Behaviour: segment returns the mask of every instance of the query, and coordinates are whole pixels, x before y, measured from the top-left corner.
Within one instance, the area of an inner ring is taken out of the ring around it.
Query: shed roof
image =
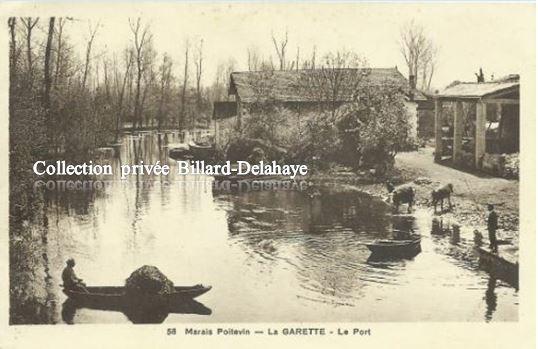
[[[506,93],[519,92],[519,80],[498,80],[494,81],[481,83],[473,82],[461,82],[448,87],[439,93],[436,97],[441,98],[453,98],[472,99],[476,99],[504,94]]]
[[[237,95],[241,101],[248,103],[265,100],[270,98],[277,101],[286,102],[316,102],[316,96],[304,85],[311,79],[315,79],[323,74],[327,74],[328,70],[316,69],[301,69],[303,70],[283,71],[232,72],[230,79],[229,93]],[[344,85],[348,80],[350,86],[355,77],[362,74],[361,83],[367,86],[381,86],[390,84],[402,87],[407,92],[408,86],[407,79],[395,68],[347,68],[337,70],[344,73],[349,79],[343,78]],[[349,85],[348,93],[342,93],[342,101],[347,101],[352,99],[352,89]],[[345,86],[342,90],[346,90]]]

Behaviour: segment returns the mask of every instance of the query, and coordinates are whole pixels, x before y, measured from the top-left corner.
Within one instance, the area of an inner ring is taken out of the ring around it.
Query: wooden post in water
[[[450,238],[452,244],[458,244],[460,241],[460,227],[458,223],[452,225],[451,238],[451,240]]]

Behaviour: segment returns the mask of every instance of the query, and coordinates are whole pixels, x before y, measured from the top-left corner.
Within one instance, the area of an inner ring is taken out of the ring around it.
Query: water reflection
[[[487,288],[485,294],[485,298],[484,298],[487,306],[485,315],[485,319],[487,322],[491,321],[493,313],[494,313],[497,307],[497,297],[495,291],[497,281],[495,278],[491,277],[488,279]]]
[[[167,144],[178,142],[178,134],[146,134],[124,135],[115,156],[98,160],[112,164],[115,176],[87,178],[105,183],[103,187],[91,186],[84,190],[41,190],[34,219],[12,225],[10,251],[10,323],[115,322],[185,322],[316,321],[484,321],[484,312],[489,311],[491,320],[517,320],[517,292],[501,283],[495,286],[496,305],[492,307],[484,294],[490,285],[486,274],[478,269],[472,261],[464,261],[458,254],[459,249],[441,235],[432,234],[431,216],[411,215],[392,215],[386,204],[363,193],[338,190],[328,186],[305,190],[300,186],[241,192],[212,191],[211,178],[200,176],[176,176],[173,161],[167,157]],[[204,305],[185,310],[149,313],[96,310],[69,304],[59,288],[61,271],[68,256],[77,259],[78,274],[90,285],[121,285],[132,271],[144,264],[157,265],[176,285],[204,283],[214,285],[213,291],[203,296]],[[422,235],[422,252],[410,259],[372,261],[364,242],[390,237],[394,229]],[[118,167],[139,161],[169,163],[173,168],[169,177],[137,175],[120,181]],[[458,295],[458,305],[448,304],[445,299]],[[462,239],[460,247],[468,242]]]
[[[62,305],[62,320],[67,324],[73,324],[78,309],[89,309],[107,311],[114,311],[123,313],[128,320],[136,324],[150,324],[163,323],[170,314],[182,314],[211,315],[212,311],[203,304],[194,300],[188,300],[165,308],[157,307],[147,307],[141,306],[135,307],[109,306],[104,306],[98,303],[81,303],[68,298]]]

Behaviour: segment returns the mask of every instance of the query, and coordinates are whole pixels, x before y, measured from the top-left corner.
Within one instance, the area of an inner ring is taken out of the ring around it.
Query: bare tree
[[[344,103],[353,101],[360,96],[361,83],[368,77],[370,71],[365,60],[353,52],[342,50],[334,54],[330,53],[323,57],[323,65],[317,69],[307,70],[302,73],[300,79],[300,85],[306,96],[317,103],[321,112],[328,110],[330,113],[332,123],[336,120],[338,108]]]
[[[13,78],[16,70],[17,59],[16,36],[16,31],[15,33],[16,25],[16,17],[10,17],[8,20],[8,24],[10,32],[10,69],[11,67],[10,74],[11,72],[10,77]]]
[[[15,75],[17,71],[17,52],[16,33],[15,28],[16,30],[16,17],[10,17],[8,20],[8,24],[10,31],[10,35],[11,39],[10,44],[10,67],[9,71],[10,73],[9,77],[10,81],[9,88],[9,96],[10,100],[9,105],[9,116],[11,117],[14,113],[14,105],[11,99],[14,89],[16,79]]]
[[[428,50],[425,53],[420,69],[422,72],[421,84],[420,84],[422,91],[431,91],[431,84],[433,76],[436,71],[437,64],[438,50],[437,46],[432,44]]]
[[[55,17],[51,17],[49,20],[49,26],[46,45],[45,49],[44,72],[44,79],[43,106],[48,114],[50,107],[50,92],[52,80],[51,79],[51,58],[52,44],[54,31]]]
[[[312,51],[311,65],[311,69],[316,69],[316,54],[317,48],[314,44]]]
[[[188,80],[189,52],[189,44],[188,39],[185,44],[185,55],[184,70],[183,83],[181,95],[181,101],[180,114],[178,122],[178,128],[181,130],[184,126],[185,119],[186,115],[186,96]]]
[[[400,33],[400,50],[406,62],[410,76],[414,77],[418,86],[425,90],[430,90],[431,86],[431,82],[436,66],[437,49],[432,40],[426,36],[424,28],[412,21],[402,27]]]
[[[110,82],[109,73],[109,59],[106,55],[104,58],[103,56],[103,69],[104,79],[103,84],[104,82],[105,96],[106,97],[108,104],[109,102],[110,104],[112,95],[111,94]]]
[[[120,86],[118,83],[120,79],[119,74],[115,63],[115,75],[116,85],[118,89],[117,93],[116,118],[116,132],[115,137],[116,143],[118,139],[124,112],[124,99],[126,87],[129,79],[132,64],[134,55],[132,49],[126,49],[124,54],[125,66],[125,72]]]
[[[153,59],[148,59],[146,62],[147,65],[145,69],[145,73],[143,78],[144,82],[142,96],[140,106],[141,104],[140,112],[142,113],[144,111],[144,107],[148,96],[150,93],[155,81],[155,75],[154,68]],[[145,113],[145,119],[144,117],[146,127],[148,127],[150,123],[151,118],[149,113]],[[146,52],[148,53],[152,51]]]
[[[63,31],[65,23],[65,19],[61,17],[58,20],[58,28],[56,38],[57,36],[56,43],[57,41],[56,50],[56,60],[55,67],[54,80],[53,82],[54,86],[57,86],[58,80],[62,67],[62,59],[63,37]]]
[[[297,46],[296,57],[295,65],[296,67],[297,72],[300,68],[300,48],[301,47]]]
[[[149,32],[149,26],[145,25],[142,29],[141,19],[138,17],[135,23],[129,19],[130,28],[134,37],[134,52],[137,71],[136,78],[136,86],[134,110],[134,117],[133,128],[137,128],[137,123],[141,124],[142,109],[141,102],[141,85],[145,67],[144,60],[144,50],[147,43],[151,36]]]
[[[259,66],[259,70],[262,71],[274,71],[275,69],[275,68],[272,57],[270,56],[267,58],[262,60]]]
[[[197,109],[199,110],[201,106],[202,99],[201,90],[201,81],[203,70],[203,39],[201,39],[200,42],[199,46],[197,49],[195,64],[196,72],[196,94],[197,92],[196,99]]]
[[[259,50],[256,46],[252,45],[251,46],[247,48],[247,62],[248,70],[251,71],[256,71],[259,69],[260,63],[260,57]]]
[[[32,31],[37,24],[40,18],[33,19],[31,16],[26,18],[21,18],[21,21],[25,29],[26,39],[26,46],[27,60],[29,80],[30,86],[32,85],[33,81],[33,64],[32,41],[31,43],[32,35]]]
[[[85,65],[82,81],[82,88],[85,88],[90,67],[91,61],[91,52],[94,39],[96,34],[99,27],[99,23],[97,23],[97,25],[92,29],[91,25],[89,26],[89,30],[90,36],[88,40],[86,48]]]
[[[159,130],[161,129],[163,122],[166,118],[165,106],[168,102],[172,76],[172,69],[173,63],[169,56],[165,53],[163,56],[163,60],[161,65],[159,69],[160,81],[160,95],[158,108],[157,115],[157,126]]]
[[[79,69],[70,69],[75,62],[73,59],[73,48],[69,43],[69,38],[65,35],[66,29],[66,24],[74,19],[70,17],[61,17],[56,19],[55,26],[55,34],[53,50],[55,55],[55,59],[52,76],[53,75],[52,87],[57,91],[60,89],[61,85],[69,86],[72,78],[76,75]],[[78,83],[80,83],[80,78]]]
[[[276,37],[272,34],[272,39],[274,46],[276,52],[279,60],[280,66],[280,70],[285,70],[286,68],[286,49],[288,42],[288,31],[286,30],[284,38],[278,42],[277,41]]]
[[[215,80],[213,84],[213,95],[212,100],[218,101],[229,100],[229,96],[227,92],[227,85],[230,78],[231,73],[235,70],[236,62],[233,58],[230,58],[226,61],[220,62],[217,67],[217,70]]]

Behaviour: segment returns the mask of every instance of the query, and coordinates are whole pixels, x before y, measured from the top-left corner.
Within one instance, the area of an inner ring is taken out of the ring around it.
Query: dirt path
[[[511,180],[483,175],[479,175],[468,173],[435,163],[433,159],[433,148],[422,148],[417,152],[401,153],[396,156],[396,167],[401,174],[402,178],[406,182],[411,182],[422,176],[429,183],[416,185],[419,205],[425,206],[429,203],[431,190],[441,184],[452,183],[454,187],[453,203],[455,206],[453,212],[442,214],[448,218],[453,218],[465,225],[474,226],[478,229],[485,228],[486,204],[491,203],[496,205],[496,209],[499,214],[499,224],[503,235],[508,235],[517,238],[519,227],[519,181]]]

